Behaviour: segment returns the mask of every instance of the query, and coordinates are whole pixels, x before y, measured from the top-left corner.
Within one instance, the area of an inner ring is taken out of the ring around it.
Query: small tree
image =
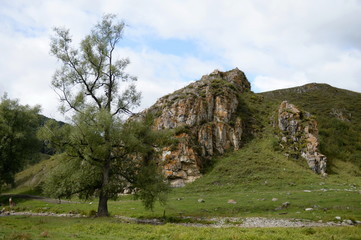
[[[9,100],[5,94],[1,99],[0,108],[0,189],[5,184],[14,184],[14,174],[21,170],[30,158],[36,154],[39,154],[40,148],[40,142],[36,137],[36,132],[39,125],[39,115],[40,108],[39,106],[33,107],[20,105],[17,100]]]
[[[155,162],[149,160],[156,155],[156,147],[161,144],[161,139],[166,135],[151,130],[151,118],[147,117],[144,121],[124,121],[125,115],[130,113],[132,108],[139,105],[140,96],[133,83],[137,79],[124,71],[129,63],[129,59],[116,59],[114,51],[123,34],[124,22],[115,22],[116,15],[105,15],[103,18],[81,42],[79,50],[72,48],[69,30],[58,28],[54,28],[56,35],[51,40],[51,52],[62,64],[62,68],[55,73],[52,84],[60,97],[62,104],[62,111],[72,113],[72,123],[61,128],[50,122],[40,131],[40,135],[45,138],[60,150],[65,151],[64,160],[66,168],[58,168],[48,181],[45,188],[50,192],[54,192],[58,197],[65,196],[70,196],[76,193],[85,198],[95,195],[99,196],[98,216],[108,216],[107,200],[114,197],[125,188],[137,189],[138,196],[142,199],[146,207],[152,208],[156,199],[161,199],[161,193],[166,191],[167,187],[159,173]]]

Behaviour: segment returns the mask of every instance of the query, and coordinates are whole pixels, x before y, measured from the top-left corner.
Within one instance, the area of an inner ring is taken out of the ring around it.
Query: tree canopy
[[[5,95],[1,98],[0,109],[0,190],[6,184],[14,184],[14,175],[23,168],[27,161],[31,159],[34,155],[39,153],[41,145],[36,136],[36,132],[39,126],[39,115],[40,108],[39,106],[33,107],[20,105],[18,100],[11,100]]]
[[[129,63],[128,58],[119,59],[115,57],[116,48],[123,35],[124,22],[117,22],[115,15],[105,15],[102,19],[81,42],[78,50],[72,47],[72,41],[69,30],[61,28],[54,28],[55,34],[51,41],[51,53],[61,62],[61,68],[55,72],[52,83],[62,102],[61,111],[71,113],[71,124],[61,127],[57,126],[52,122],[48,122],[38,135],[46,139],[57,149],[64,152],[62,167],[57,168],[48,180],[45,187],[48,193],[61,197],[76,194],[85,198],[95,195],[99,196],[98,216],[108,216],[107,200],[114,197],[126,188],[132,188],[143,201],[146,207],[152,208],[155,200],[162,199],[162,193],[166,191],[167,185],[159,173],[157,165],[152,160],[157,154],[157,150],[164,140],[169,138],[164,133],[152,131],[152,117],[147,117],[142,121],[125,120],[134,108],[140,104],[140,94],[136,89],[134,83],[136,78],[126,73],[125,69]]]

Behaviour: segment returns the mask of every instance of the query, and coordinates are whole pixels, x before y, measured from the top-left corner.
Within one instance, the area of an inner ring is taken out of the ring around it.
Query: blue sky
[[[45,115],[60,119],[64,118],[57,112],[58,98],[50,86],[52,75],[59,65],[49,53],[49,44],[53,26],[63,26],[69,28],[77,44],[101,18],[104,13],[114,13],[127,23],[124,39],[119,46],[117,54],[121,57],[128,57],[132,61],[127,71],[138,77],[138,89],[144,94],[141,109],[150,106],[160,97],[186,85],[217,69],[226,71],[236,67],[245,72],[252,85],[253,91],[259,92],[302,85],[311,82],[327,83],[336,87],[361,92],[361,0],[227,0],[222,1],[210,0],[35,0],[1,0],[0,7],[0,93],[7,92],[10,97],[20,99],[21,103],[33,105],[40,104]]]

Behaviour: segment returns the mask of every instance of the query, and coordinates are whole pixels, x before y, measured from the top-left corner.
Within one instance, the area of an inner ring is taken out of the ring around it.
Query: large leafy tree
[[[18,100],[11,100],[5,95],[1,98],[0,109],[0,188],[6,184],[14,185],[14,175],[26,165],[27,161],[40,152],[40,141],[36,138],[36,134],[39,124],[39,116],[40,106],[33,107],[20,105]]]
[[[81,42],[78,50],[71,47],[72,40],[68,29],[55,28],[55,34],[51,42],[51,53],[62,63],[62,67],[54,74],[52,85],[60,97],[62,104],[62,111],[71,113],[71,124],[60,127],[53,122],[49,122],[40,132],[41,136],[59,150],[64,151],[62,167],[57,168],[46,183],[45,189],[57,197],[66,197],[76,194],[85,198],[96,195],[99,197],[98,216],[109,216],[107,204],[109,198],[113,198],[125,188],[132,188],[143,201],[146,207],[151,208],[156,198],[161,200],[162,193],[167,190],[167,186],[164,182],[153,159],[157,154],[156,150],[166,138],[163,133],[151,130],[152,119],[148,116],[142,121],[124,121],[133,108],[139,105],[140,93],[136,91],[134,83],[136,78],[124,72],[129,63],[129,59],[115,59],[115,50],[123,35],[124,22],[117,22],[115,15],[106,15]]]

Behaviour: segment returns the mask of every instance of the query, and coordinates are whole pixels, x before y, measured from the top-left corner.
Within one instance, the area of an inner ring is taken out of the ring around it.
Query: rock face
[[[236,116],[239,105],[239,94],[250,90],[250,85],[243,72],[236,68],[227,72],[223,72],[216,70],[210,74],[204,76],[199,80],[173,93],[161,98],[151,107],[144,112],[151,112],[155,117],[155,128],[159,130],[164,129],[175,129],[178,140],[177,146],[167,148],[163,151],[161,163],[165,174],[168,178],[173,186],[178,187],[193,181],[201,176],[201,170],[210,158],[216,154],[221,154],[230,149],[238,149],[242,146],[243,124],[242,119]]]
[[[285,151],[288,156],[296,157],[300,156],[306,160],[308,165],[314,172],[326,176],[326,166],[327,158],[319,152],[318,145],[319,147],[318,135],[317,122],[309,113],[300,111],[293,105],[284,100],[281,104],[278,110],[278,127],[280,131],[281,146]]]

